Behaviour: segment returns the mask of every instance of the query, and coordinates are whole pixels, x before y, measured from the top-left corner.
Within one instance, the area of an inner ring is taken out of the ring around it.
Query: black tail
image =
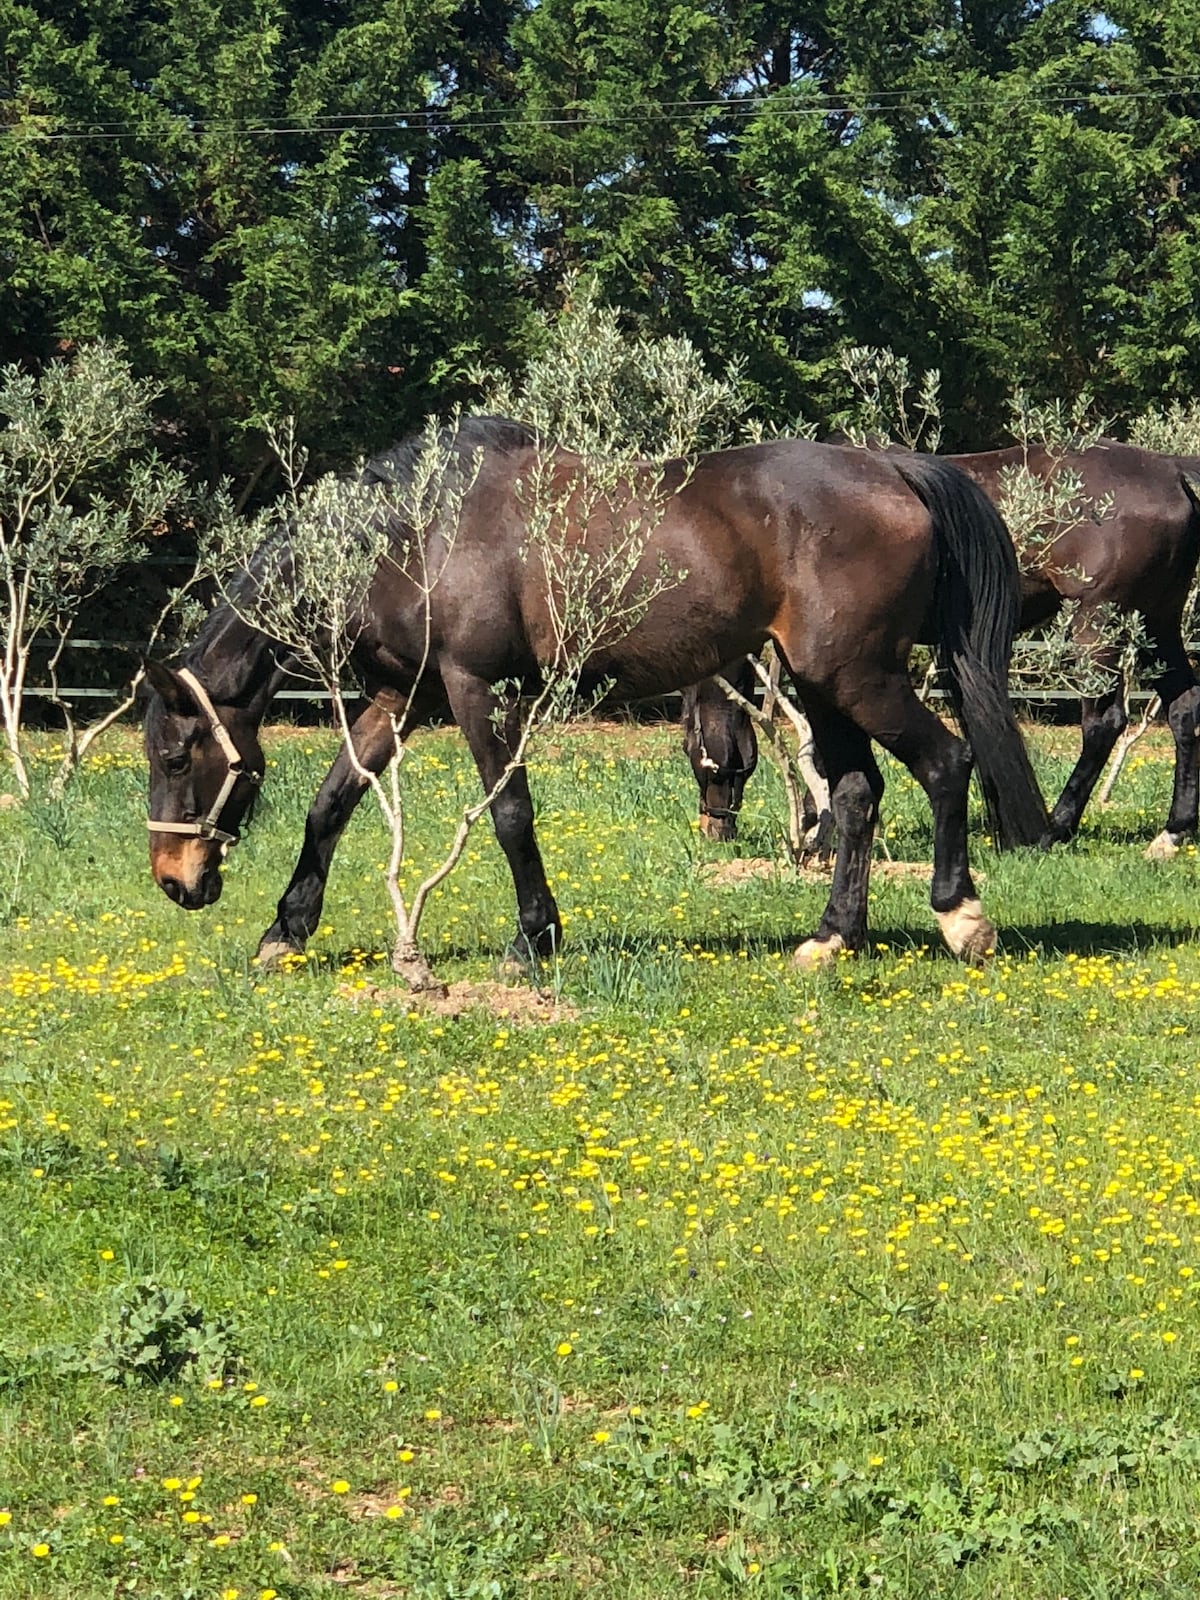
[[[928,508],[933,520],[938,563],[933,611],[935,642],[950,679],[951,699],[974,754],[994,836],[1001,849],[1040,843],[1049,828],[1046,808],[1008,698],[1008,669],[1020,611],[1020,579],[1014,547],[1004,521],[982,490],[956,466],[936,458],[911,456],[894,464]]]

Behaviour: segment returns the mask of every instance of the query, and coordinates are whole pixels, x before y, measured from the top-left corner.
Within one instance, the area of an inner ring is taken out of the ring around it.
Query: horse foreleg
[[[257,959],[267,965],[289,955],[300,954],[319,925],[330,863],[337,844],[355,809],[371,785],[356,769],[344,744],[315,797],[306,819],[304,842],[289,884],[278,904],[276,920],[264,934],[258,948]],[[377,775],[384,771],[396,752],[391,717],[383,706],[371,703],[350,728],[358,763],[369,772]]]
[[[492,795],[490,806],[495,832],[512,874],[518,906],[519,927],[507,955],[525,966],[556,951],[561,941],[561,923],[556,903],[548,883],[536,839],[527,770],[523,762],[513,764],[519,740],[519,705],[515,696],[502,698],[483,679],[442,662],[442,677],[452,710],[478,768],[485,795]]]

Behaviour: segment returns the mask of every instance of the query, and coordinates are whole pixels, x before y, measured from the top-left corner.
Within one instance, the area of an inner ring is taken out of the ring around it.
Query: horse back
[[[969,475],[996,503],[1002,501],[1005,476],[1025,465],[1034,476],[1048,482],[1056,472],[1072,474],[1079,482],[1078,519],[1055,535],[1051,546],[1039,545],[1023,552],[1023,581],[1027,612],[1037,608],[1042,590],[1092,605],[1107,602],[1144,612],[1150,620],[1180,605],[1200,553],[1200,523],[1183,483],[1180,459],[1114,441],[1105,441],[1086,450],[1066,453],[1037,446],[946,457]]]

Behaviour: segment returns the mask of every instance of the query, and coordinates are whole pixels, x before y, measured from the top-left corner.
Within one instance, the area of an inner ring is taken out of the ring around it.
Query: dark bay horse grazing
[[[1071,632],[1095,663],[1112,673],[1111,688],[1081,701],[1082,752],[1051,813],[1047,842],[1061,842],[1074,836],[1090,796],[1126,722],[1118,646],[1104,640],[1106,614],[1141,613],[1157,673],[1154,683],[1174,738],[1176,753],[1173,795],[1165,826],[1149,847],[1149,855],[1173,855],[1183,839],[1197,832],[1200,693],[1182,637],[1183,612],[1200,554],[1200,518],[1188,474],[1200,479],[1200,461],[1158,454],[1111,441],[1079,453],[1063,455],[1035,449],[1026,454],[1019,448],[942,458],[962,468],[993,500],[1001,498],[1003,471],[1027,464],[1031,472],[1047,480],[1059,469],[1076,474],[1089,507],[1112,499],[1112,513],[1098,518],[1089,513],[1053,540],[1022,572],[1021,629],[1037,626],[1051,619],[1066,600],[1078,601]],[[692,691],[693,709],[714,749],[739,749],[748,765],[755,735],[749,719],[710,680]],[[690,753],[709,808],[737,810],[746,779],[735,789],[728,773],[703,774]]]
[[[807,964],[863,945],[873,830],[883,783],[869,744],[874,738],[908,767],[929,797],[934,817],[933,906],[950,949],[970,959],[986,954],[996,937],[977,900],[967,860],[968,749],[913,693],[906,666],[913,641],[926,638],[943,652],[999,834],[1010,843],[1033,843],[1045,829],[1044,807],[1006,697],[1006,672],[1020,602],[1016,563],[1004,525],[985,496],[957,469],[935,459],[892,459],[806,441],[780,440],[630,472],[633,505],[587,501],[587,516],[559,530],[574,545],[601,551],[643,515],[636,502],[641,472],[670,491],[642,562],[644,573],[681,572],[625,637],[601,649],[586,663],[580,687],[607,682],[618,697],[642,698],[697,681],[772,638],[809,709],[831,784],[840,840],[831,893],[816,935],[797,954]],[[376,702],[352,730],[361,763],[382,772],[394,752],[388,708],[407,704],[429,640],[429,668],[408,720],[443,698],[464,734],[488,793],[508,765],[520,708],[514,684],[533,684],[555,648],[544,565],[530,549],[528,489],[535,465],[567,500],[581,480],[580,458],[546,445],[516,423],[470,418],[446,436],[459,472],[468,453],[473,467],[454,527],[436,523],[425,537],[428,568],[442,574],[428,602],[398,560],[380,563],[367,596],[355,659]],[[217,900],[221,857],[237,832],[263,768],[258,729],[287,666],[278,646],[225,605],[211,614],[179,670],[155,664],[144,735],[150,767],[151,866],[158,884],[180,905],[193,910]],[[300,951],[317,926],[332,849],[365,785],[343,751],[309,812],[302,854],[259,955]],[[552,949],[561,925],[536,842],[527,776],[520,766],[491,804],[495,830],[513,875],[520,918],[513,952],[526,959]],[[412,477],[419,447],[410,443],[369,464],[363,481],[395,485]],[[394,520],[397,549],[415,536],[388,506],[379,513]],[[254,561],[242,581],[256,582]]]

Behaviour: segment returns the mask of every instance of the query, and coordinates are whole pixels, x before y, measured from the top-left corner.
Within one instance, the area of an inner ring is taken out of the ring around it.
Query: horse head
[[[148,825],[152,874],[169,898],[190,911],[215,903],[222,891],[220,866],[229,848],[239,839],[239,828],[250,809],[265,767],[255,719],[245,709],[227,705],[219,711],[194,673],[148,661],[144,669],[152,694],[144,724],[145,747],[150,769]]]
[[[684,750],[690,761],[700,794],[700,831],[714,841],[727,842],[737,838],[737,815],[742,803],[745,786],[757,763],[757,743],[750,719],[711,678],[685,691],[683,701]],[[726,675],[743,694],[753,694],[754,670],[739,662],[737,669],[727,669]]]

